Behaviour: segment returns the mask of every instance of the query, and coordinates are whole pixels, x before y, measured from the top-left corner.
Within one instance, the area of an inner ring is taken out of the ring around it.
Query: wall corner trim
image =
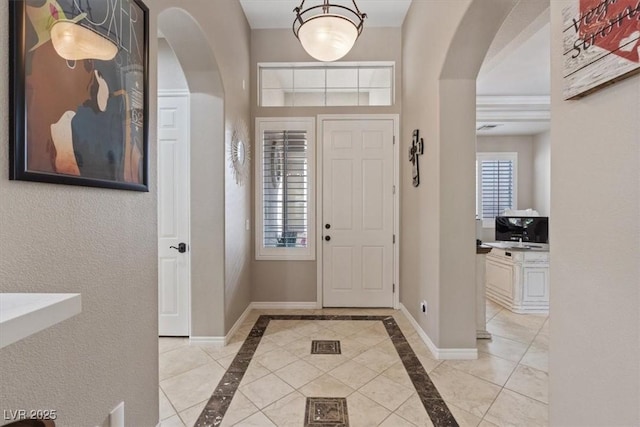
[[[244,322],[249,314],[253,308],[252,303],[249,303],[244,311],[237,320],[232,327],[224,337],[224,346],[228,345],[230,340]]]
[[[437,347],[411,314],[401,302],[399,308],[407,318],[416,331],[418,335],[427,346],[437,360],[474,360],[478,358],[478,353],[477,348],[439,348]]]
[[[316,300],[311,302],[254,302],[248,307],[259,310],[278,309],[305,309],[316,310],[317,306]]]

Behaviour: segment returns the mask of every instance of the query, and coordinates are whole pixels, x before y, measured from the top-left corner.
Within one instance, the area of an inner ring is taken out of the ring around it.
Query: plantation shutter
[[[263,135],[262,153],[263,218],[263,247],[268,248],[282,247],[307,248],[309,190],[308,163],[308,143],[306,131],[289,130],[287,131],[265,131]]]
[[[481,194],[480,198],[481,206],[481,219],[492,219],[502,214],[505,209],[514,209],[514,162],[511,160],[480,160],[481,176]]]

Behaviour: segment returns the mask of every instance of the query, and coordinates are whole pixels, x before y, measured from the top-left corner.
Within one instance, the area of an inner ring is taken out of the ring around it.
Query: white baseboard
[[[427,346],[437,360],[474,360],[478,358],[477,348],[439,348],[437,347],[411,314],[401,302],[399,305],[400,309],[410,322],[420,337]]]
[[[250,306],[254,309],[266,310],[273,309],[311,309],[315,310],[317,307],[316,301],[312,302],[253,302]]]
[[[225,337],[207,336],[192,336],[188,339],[190,344],[210,344],[224,346],[225,344]]]
[[[244,322],[249,314],[253,308],[252,303],[250,303],[245,310],[237,320],[234,324],[233,326],[228,332],[224,338],[224,345],[227,345],[230,339]]]

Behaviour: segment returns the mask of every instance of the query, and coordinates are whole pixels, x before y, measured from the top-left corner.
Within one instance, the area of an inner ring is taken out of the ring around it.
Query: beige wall
[[[396,28],[366,28],[350,53],[345,56],[342,61],[396,61],[396,90],[395,105],[387,107],[257,107],[257,63],[262,62],[309,62],[314,61],[303,49],[291,30],[276,29],[272,30],[253,30],[251,37],[251,101],[253,117],[315,117],[319,114],[399,114],[401,109],[401,77],[402,73],[401,60],[401,30]],[[251,254],[253,266],[253,280],[252,301],[262,301],[315,302],[317,297],[316,261],[255,261],[255,251]],[[252,120],[252,133],[256,121]]]
[[[251,284],[250,257],[250,231],[245,230],[245,220],[250,218],[251,195],[250,184],[239,186],[232,178],[228,158],[230,138],[234,127],[243,121],[249,127],[250,119],[249,94],[250,30],[239,2],[212,2],[203,0],[186,2],[174,0],[149,0],[148,4],[156,17],[165,10],[169,14],[161,19],[162,30],[184,69],[191,93],[191,140],[192,146],[191,173],[192,336],[224,336],[249,304]],[[202,43],[197,45],[183,35],[195,32],[198,40],[203,38]],[[185,18],[171,9],[178,7],[191,17]]]
[[[400,295],[401,301],[438,348],[475,348],[474,302],[475,260],[475,167],[475,78],[493,36],[516,1],[492,0],[489,8],[486,3],[465,1],[413,2],[403,26],[403,108],[401,152],[406,152],[412,130],[419,128],[425,140],[425,154],[421,159],[421,185],[417,189],[405,184],[401,189],[401,244]],[[410,182],[411,171],[408,162],[402,162],[402,184]],[[430,309],[426,316],[420,313],[416,302],[427,299]]]
[[[570,1],[551,1],[552,54],[552,75],[551,178],[552,244],[550,274],[551,286],[550,351],[550,425],[565,426],[640,426],[640,119],[640,76],[635,76],[576,101],[562,101],[563,49],[562,43],[563,21],[562,10]]]
[[[534,136],[533,153],[533,207],[543,216],[550,216],[550,170],[551,138],[550,131],[548,131]]]
[[[121,401],[125,402],[126,425],[135,426],[155,426],[158,421],[157,277],[155,108],[156,104],[153,94],[150,98],[149,158],[150,172],[149,177],[150,193],[13,181],[8,180],[8,146],[6,124],[0,139],[0,292],[69,292],[82,294],[82,314],[0,350],[0,411],[22,409],[56,409],[58,414],[57,424],[61,426],[101,426],[111,410]],[[0,3],[0,43],[5,54],[0,57],[0,117],[3,124],[8,123],[8,80],[7,45],[8,1]],[[155,92],[155,78],[151,78],[151,93]],[[9,422],[1,418],[0,425]],[[153,67],[149,75],[156,75]]]

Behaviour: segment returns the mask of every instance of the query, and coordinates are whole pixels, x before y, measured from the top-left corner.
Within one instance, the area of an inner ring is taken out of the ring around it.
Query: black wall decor
[[[419,130],[417,129],[413,131],[413,136],[411,145],[409,151],[409,159],[413,166],[413,186],[418,187],[420,182],[419,177],[419,157],[417,156],[423,155],[424,149],[424,139],[419,137]]]

